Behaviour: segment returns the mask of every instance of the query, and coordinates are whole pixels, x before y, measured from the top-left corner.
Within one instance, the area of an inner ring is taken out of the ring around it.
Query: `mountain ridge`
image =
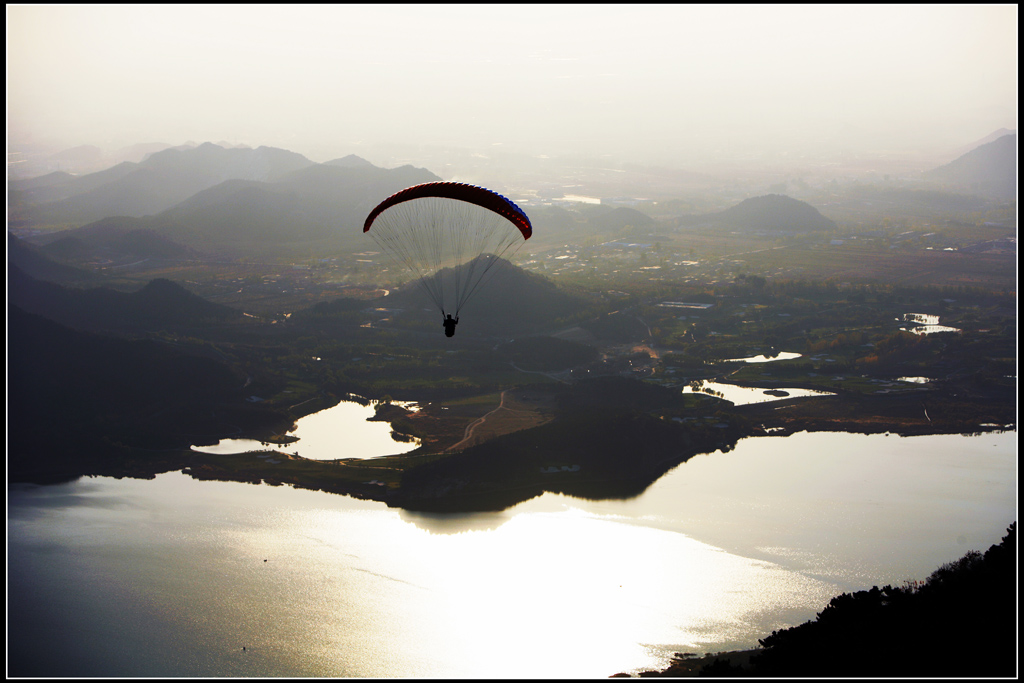
[[[308,253],[311,248],[343,249],[359,245],[361,222],[374,205],[391,194],[411,185],[440,180],[433,172],[407,165],[385,170],[351,155],[346,163],[316,164],[300,155],[275,148],[238,149],[226,150],[209,142],[192,149],[167,149],[152,155],[140,165],[125,164],[81,179],[59,177],[26,185],[15,191],[24,225],[42,222],[75,223],[75,217],[91,219],[76,227],[37,239],[44,244],[63,238],[78,238],[85,242],[94,241],[98,227],[120,221],[123,236],[143,229],[182,245],[182,249],[237,255],[274,255]],[[69,182],[88,191],[41,205],[21,206],[52,185],[58,187],[50,192],[69,193]],[[170,252],[170,244],[164,244],[161,251]],[[152,214],[155,207],[166,207]]]
[[[985,195],[1008,199],[1017,197],[1017,137],[1015,133],[1002,136],[991,142],[978,146],[949,163],[922,174],[925,179],[950,184],[958,188]]]
[[[272,147],[244,148],[225,148],[208,142],[193,148],[169,148],[150,154],[141,163],[124,162],[104,171],[71,178],[43,192],[29,181],[19,181],[10,185],[14,193],[29,191],[16,198],[33,205],[26,215],[37,224],[84,224],[108,217],[120,215],[139,217],[156,214],[181,202],[198,192],[230,179],[273,181],[292,171],[315,163],[300,154]]]

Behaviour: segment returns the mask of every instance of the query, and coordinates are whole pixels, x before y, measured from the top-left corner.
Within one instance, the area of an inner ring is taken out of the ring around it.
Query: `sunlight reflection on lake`
[[[839,592],[926,576],[940,564],[996,543],[1016,512],[1016,434],[916,437],[800,432],[788,437],[743,438],[731,452],[695,456],[666,474],[642,494],[627,500],[589,501],[548,493],[502,512],[454,515],[410,513],[375,502],[299,489],[191,479],[180,473],[159,474],[155,480],[88,478],[57,486],[8,486],[8,581],[9,651],[40,676],[418,677],[591,678],[664,666],[674,651],[706,652],[754,646],[759,636],[808,620]]]

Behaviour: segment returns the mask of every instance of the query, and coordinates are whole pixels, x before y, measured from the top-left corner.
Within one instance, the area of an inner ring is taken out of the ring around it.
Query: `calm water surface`
[[[786,438],[743,439],[732,452],[698,456],[677,467],[634,500],[594,502],[547,494],[499,514],[419,515],[341,496],[279,487],[193,480],[177,472],[146,480],[95,478],[51,487],[13,486],[8,489],[8,646],[10,675],[103,676],[596,677],[663,666],[674,650],[699,652],[750,647],[774,629],[806,622],[837,593],[925,577],[939,565],[997,542],[1016,515],[1016,434],[912,437],[798,433]]]

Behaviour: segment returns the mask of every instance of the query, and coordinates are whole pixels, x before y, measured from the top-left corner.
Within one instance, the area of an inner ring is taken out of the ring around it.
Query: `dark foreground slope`
[[[1016,522],[1012,523],[1002,541],[985,552],[970,551],[961,558],[940,567],[919,585],[877,588],[834,597],[814,621],[773,633],[759,642],[764,648],[752,655],[744,668],[731,665],[724,657],[696,672],[701,676],[806,677],[1015,677],[1017,673],[1017,567]],[[672,677],[693,674],[694,660],[683,660],[662,672],[643,674]]]
[[[8,312],[8,481],[53,482],[72,479],[82,475],[138,472],[140,477],[183,466],[178,460],[164,464],[161,449],[173,454],[198,438],[223,435],[264,424],[290,425],[290,418],[246,401],[245,377],[216,359],[192,355],[163,343],[147,340],[131,341],[74,330],[11,305]],[[132,459],[122,462],[118,455],[127,447],[137,448]]]

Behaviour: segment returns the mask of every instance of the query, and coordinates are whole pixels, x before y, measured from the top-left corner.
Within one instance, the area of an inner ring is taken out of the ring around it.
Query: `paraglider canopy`
[[[524,212],[510,200],[497,193],[482,187],[453,182],[431,182],[410,187],[392,195],[379,204],[369,215],[365,221],[363,231],[368,232],[377,217],[391,207],[403,202],[424,198],[447,198],[473,204],[497,213],[512,222],[522,233],[524,239],[528,239],[532,234],[532,224]]]
[[[512,256],[532,234],[532,225],[525,212],[509,199],[486,188],[456,182],[432,182],[409,187],[387,198],[372,210],[365,220],[363,228],[390,257],[418,279],[418,283],[443,314],[450,313],[457,317],[461,308],[475,292],[499,257]],[[440,272],[451,268],[450,277],[442,278]]]

